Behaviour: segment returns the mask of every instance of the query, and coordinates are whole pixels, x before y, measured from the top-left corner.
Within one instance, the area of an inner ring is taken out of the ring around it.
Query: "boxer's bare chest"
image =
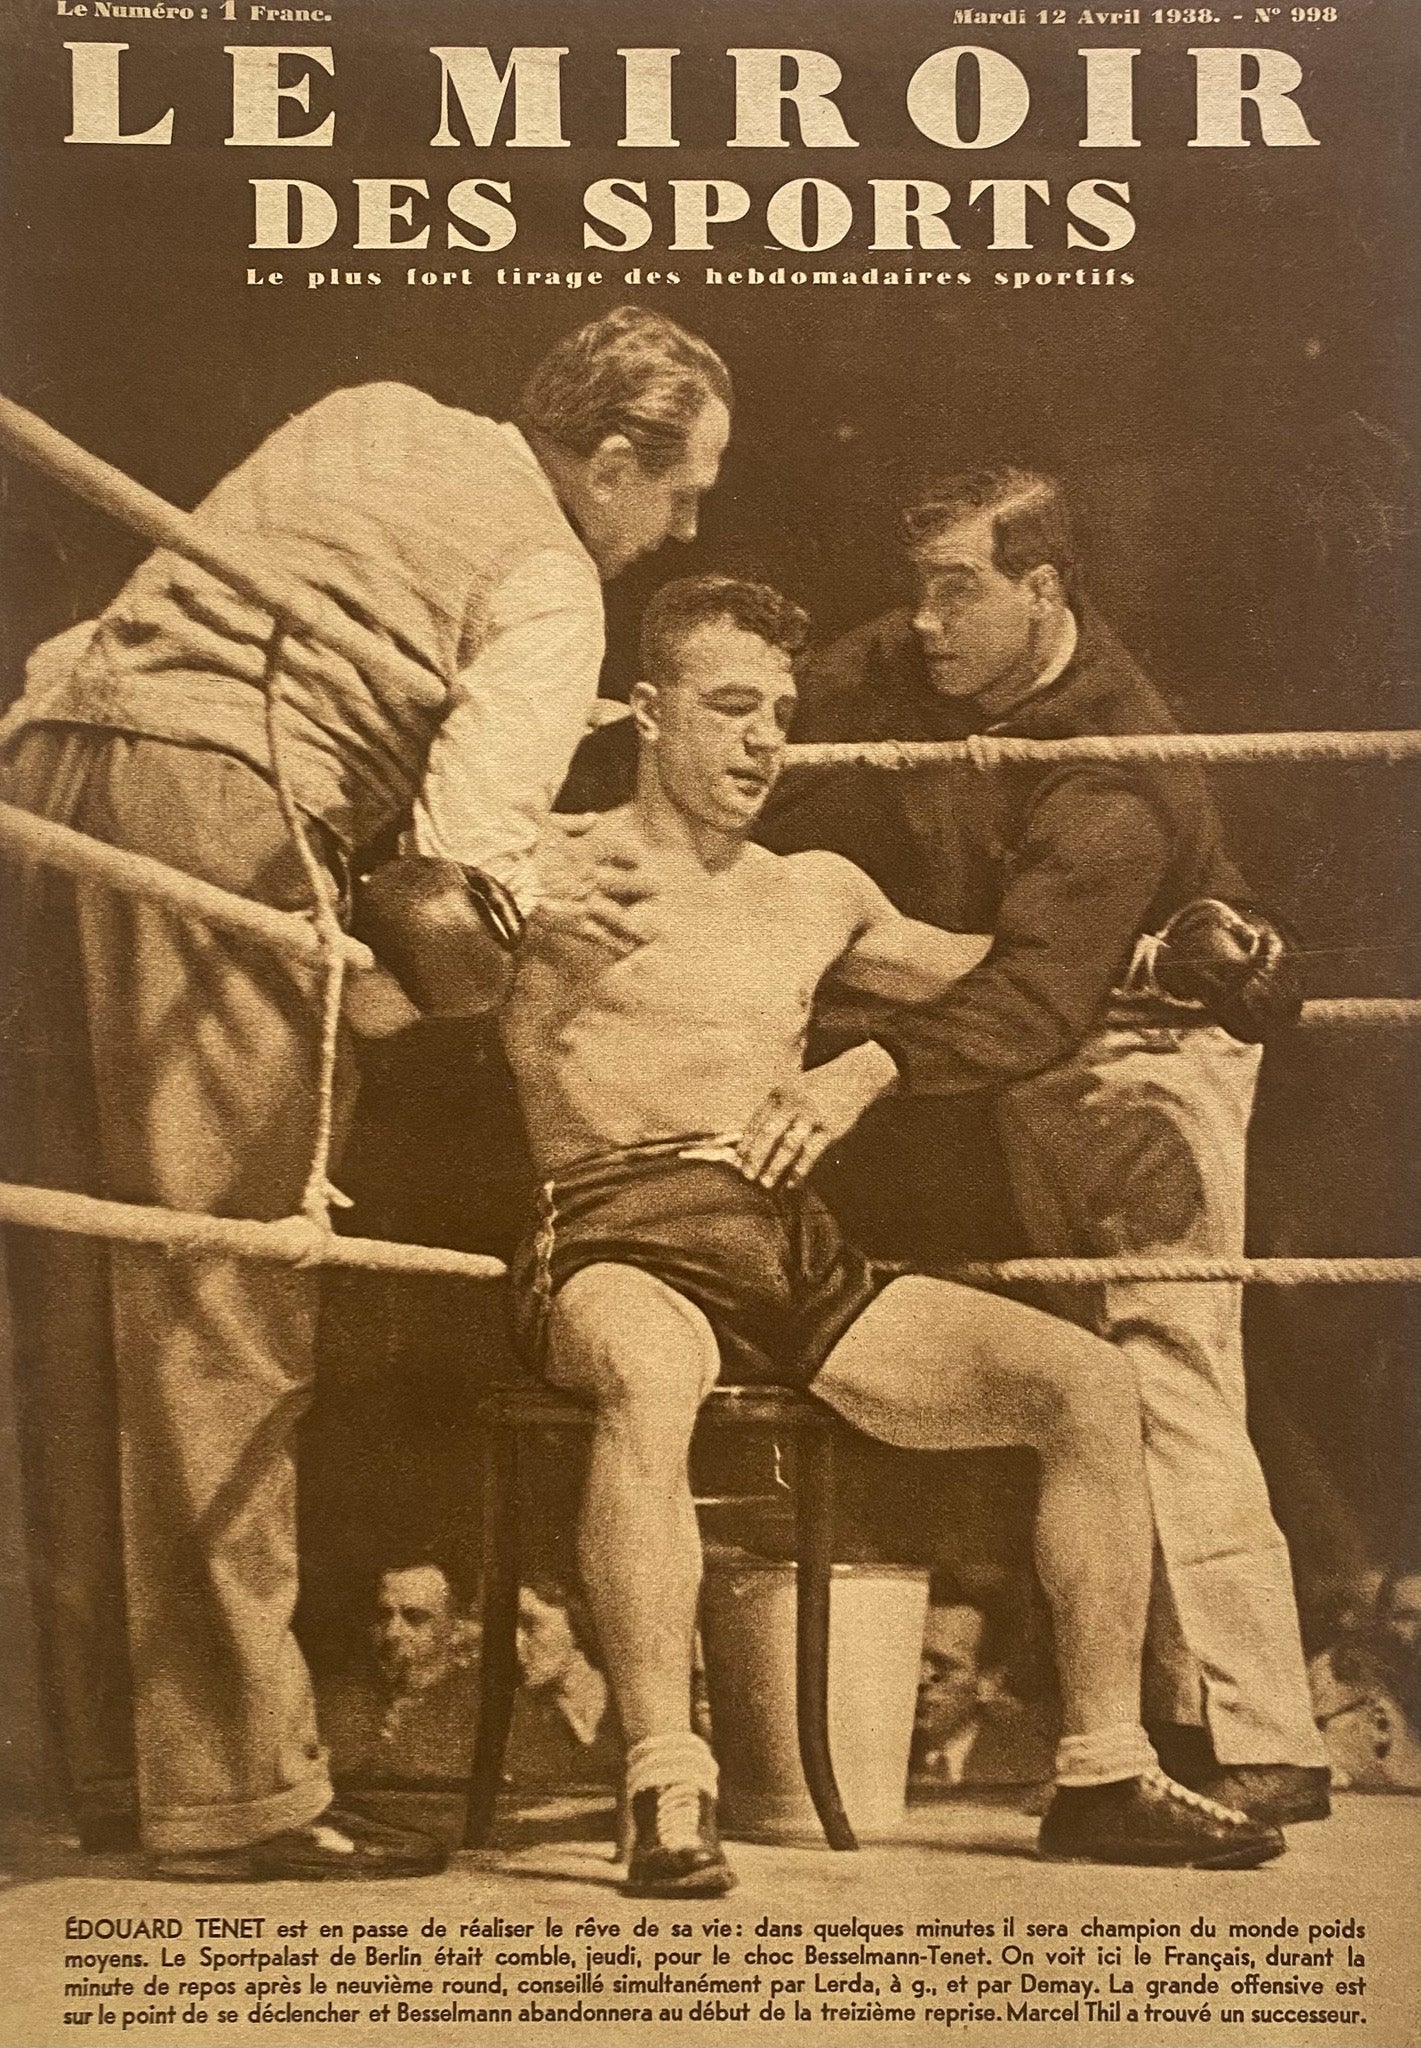
[[[675,1034],[715,1034],[740,1028],[792,1038],[802,1033],[818,982],[847,942],[843,912],[815,882],[814,857],[777,857],[751,846],[731,868],[712,875],[673,860],[654,869],[655,893],[639,912],[646,942],[625,958],[615,959],[596,947],[551,940],[527,964],[520,993],[564,1029],[603,1020]]]
[[[738,1130],[773,1085],[799,1069],[814,988],[847,942],[852,921],[823,879],[817,854],[785,859],[751,848],[746,859],[715,875],[675,860],[656,870],[656,891],[638,911],[645,942],[620,960],[585,942],[569,947],[550,934],[525,956],[503,1026],[537,1156],[548,1172],[565,1160],[660,1135]]]
[[[702,1029],[751,1022],[799,1033],[807,1018],[817,983],[844,946],[842,921],[811,885],[802,863],[749,848],[732,870],[713,875],[672,872],[648,911],[648,942],[600,979],[596,999],[611,1008],[644,1016],[657,1015]]]

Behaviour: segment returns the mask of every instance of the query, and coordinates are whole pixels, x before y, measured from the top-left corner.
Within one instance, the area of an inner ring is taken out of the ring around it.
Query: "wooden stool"
[[[799,1750],[807,1786],[829,1845],[838,1851],[857,1848],[834,1777],[828,1738],[829,1601],[834,1519],[833,1425],[828,1411],[810,1396],[790,1389],[757,1385],[715,1387],[702,1407],[696,1428],[754,1428],[776,1433],[793,1441],[797,1580],[796,1689]],[[479,1719],[468,1790],[465,1846],[482,1846],[492,1828],[519,1677],[516,1637],[520,1580],[518,1478],[520,1434],[528,1428],[590,1430],[596,1416],[591,1406],[542,1383],[525,1380],[493,1387],[481,1397],[475,1412],[484,1429],[482,1455],[483,1575],[481,1601],[482,1638]]]

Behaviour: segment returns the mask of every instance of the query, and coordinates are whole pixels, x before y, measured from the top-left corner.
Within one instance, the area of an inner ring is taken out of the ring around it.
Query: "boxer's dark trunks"
[[[844,1240],[828,1209],[810,1192],[767,1192],[724,1163],[684,1157],[686,1149],[704,1141],[679,1137],[632,1148],[570,1167],[539,1189],[537,1221],[519,1248],[512,1265],[515,1331],[529,1361],[543,1370],[551,1299],[576,1272],[595,1263],[621,1263],[652,1274],[701,1309],[717,1334],[725,1382],[808,1386],[841,1336],[889,1281]]]

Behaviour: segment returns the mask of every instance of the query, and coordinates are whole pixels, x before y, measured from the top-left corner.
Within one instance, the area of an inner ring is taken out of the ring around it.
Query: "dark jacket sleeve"
[[[991,952],[983,962],[936,1002],[884,1012],[872,1035],[893,1055],[909,1090],[943,1096],[1009,1083],[1050,1066],[1074,1051],[1096,1023],[1129,962],[1138,933],[1170,859],[1170,841],[1164,820],[1146,797],[1123,785],[1087,775],[1061,779],[1041,798],[1032,814],[1005,886]]]

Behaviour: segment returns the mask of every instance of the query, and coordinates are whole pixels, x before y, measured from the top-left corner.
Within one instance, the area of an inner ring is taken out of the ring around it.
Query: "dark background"
[[[7,0],[0,37],[5,154],[0,379],[6,392],[180,505],[189,505],[279,420],[340,384],[395,376],[497,417],[508,413],[522,372],[555,334],[627,297],[661,307],[706,336],[729,361],[738,389],[735,438],[697,544],[641,567],[608,594],[613,695],[629,682],[631,628],[650,588],[704,565],[753,570],[780,584],[812,612],[826,638],[900,595],[892,510],[914,478],[1004,455],[1061,474],[1080,512],[1094,600],[1196,730],[1416,725],[1416,172],[1406,130],[1417,99],[1417,14],[1409,0],[1341,0],[1336,25],[1025,29],[951,27],[951,9],[890,1],[699,7],[335,0],[332,24],[281,28],[56,20],[51,3]],[[313,1626],[398,1539],[450,1551],[457,1566],[468,1547],[467,1442],[460,1373],[489,1340],[459,1296],[344,1283],[333,1294],[328,1371],[307,1447]],[[1307,1583],[1404,1551],[1404,1472],[1416,1435],[1406,1302],[1388,1289],[1293,1292],[1250,1303],[1255,1427]],[[1230,769],[1217,776],[1237,853],[1259,890],[1295,922],[1315,994],[1421,992],[1414,769]],[[1254,1143],[1253,1248],[1259,1251],[1415,1251],[1418,1146],[1409,1042],[1380,1035],[1312,1038],[1269,1061]],[[377,1065],[345,1173],[358,1223],[453,1242],[501,1243],[511,1229],[515,1138],[485,1047],[428,1029]],[[24,656],[40,637],[100,606],[139,556],[141,545],[16,464],[1,463],[7,592],[0,685],[19,688]],[[566,44],[564,151],[428,149],[437,118],[435,43]],[[1300,94],[1318,148],[1192,151],[1193,42],[1268,41],[1304,64]],[[899,1233],[1010,1241],[972,1120],[918,1111],[877,1146],[891,1174]],[[732,150],[731,66],[725,51],[772,42],[833,52],[846,81],[838,95],[856,150]],[[1026,72],[1034,97],[1024,131],[991,153],[938,148],[902,112],[912,70],[933,50],[981,40]],[[316,110],[338,108],[335,150],[228,150],[229,41],[330,42],[335,81],[315,77]],[[67,38],[123,39],[128,126],[177,108],[172,148],[69,147]],[[932,176],[949,185],[960,251],[869,254],[867,179]],[[252,175],[313,178],[342,204],[338,235],[323,250],[249,253]],[[622,44],[676,42],[679,148],[617,149]],[[1130,43],[1143,148],[1080,151],[1082,43]],[[427,177],[432,247],[427,252],[353,252],[349,179]],[[840,184],[861,224],[837,249],[787,255],[766,245],[763,206],[790,177]],[[521,230],[494,257],[444,251],[439,193],[469,175],[508,179]],[[748,220],[716,232],[716,253],[669,255],[665,179],[733,177],[752,190]],[[913,288],[706,288],[705,265],[969,271],[971,285]],[[594,177],[645,178],[659,226],[644,249],[623,256],[581,249],[581,191]],[[1129,180],[1133,242],[1111,257],[1065,247],[1067,187],[1085,176]],[[987,206],[967,205],[973,177],[1050,181],[1051,209],[1033,209],[1034,249],[990,252]],[[997,288],[994,272],[1115,267],[1135,284]],[[602,270],[600,288],[497,288],[493,272],[512,265]],[[899,1542],[932,1551],[950,1519],[922,1502]],[[411,289],[403,272],[470,265],[473,287]],[[332,284],[310,291],[307,269],[381,270],[382,286]],[[629,267],[680,271],[681,286],[625,287]],[[861,1212],[889,1175],[865,1169],[848,1191]],[[284,270],[284,287],[247,288],[247,263]]]

